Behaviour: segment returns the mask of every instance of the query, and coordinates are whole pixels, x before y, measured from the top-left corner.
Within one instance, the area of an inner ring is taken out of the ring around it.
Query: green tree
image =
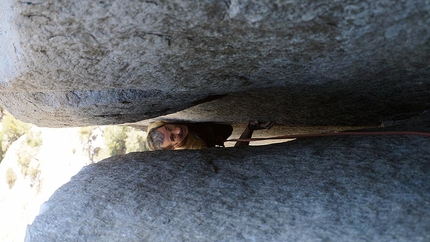
[[[0,143],[0,159],[3,159],[3,157],[10,145],[15,141],[21,136],[25,134],[31,127],[31,125],[20,121],[14,118],[11,114],[6,111],[2,109],[1,112],[1,120]]]
[[[26,133],[31,127],[31,125],[20,121],[14,118],[10,113],[6,112],[5,113],[2,120],[2,130],[4,134],[7,138],[9,143],[11,143],[18,139],[18,138]]]
[[[146,132],[132,128],[129,128],[129,131],[127,132],[126,147],[126,151],[127,153],[132,152],[145,151],[147,150],[146,145]]]
[[[125,154],[127,150],[126,143],[127,134],[128,130],[128,127],[122,126],[109,126],[105,128],[104,133],[105,142],[110,155],[112,156],[116,155]]]

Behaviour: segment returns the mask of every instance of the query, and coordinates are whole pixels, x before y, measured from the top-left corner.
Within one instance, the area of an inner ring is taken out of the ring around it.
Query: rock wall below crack
[[[41,213],[28,228],[26,241],[170,241],[323,241],[428,241],[430,226],[429,194],[430,184],[430,143],[428,137],[408,136],[370,136],[366,137],[339,137],[302,139],[282,144],[260,147],[214,149],[195,151],[167,151],[131,154],[113,157],[83,169],[67,184],[62,187],[43,205]]]

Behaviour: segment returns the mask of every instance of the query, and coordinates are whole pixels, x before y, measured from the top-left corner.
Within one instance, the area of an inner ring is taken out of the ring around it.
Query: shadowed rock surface
[[[42,208],[42,212],[27,229],[27,241],[231,241],[428,241],[430,228],[430,144],[428,137],[402,136],[369,137],[340,137],[303,139],[272,146],[207,150],[137,153],[109,158],[102,162],[88,166],[78,173],[70,182],[59,189]]]
[[[21,120],[42,126],[59,127],[134,122],[172,113],[225,94],[254,90],[286,114],[278,119],[286,123],[333,125],[332,120],[350,124],[375,123],[382,116],[402,115],[421,112],[429,108],[430,6],[428,1],[411,0],[311,1],[263,1],[257,0],[233,1],[120,1],[116,0],[98,1],[21,1],[5,0],[0,3],[0,103]],[[234,96],[241,103],[247,102],[246,97],[253,94],[242,93]],[[228,106],[222,105],[222,110],[233,110],[239,105],[228,102]],[[252,105],[254,111],[247,111],[247,115],[257,117],[259,109]],[[225,121],[236,113],[225,111]],[[277,88],[275,99],[270,88]],[[270,119],[269,115],[259,115],[264,119]]]

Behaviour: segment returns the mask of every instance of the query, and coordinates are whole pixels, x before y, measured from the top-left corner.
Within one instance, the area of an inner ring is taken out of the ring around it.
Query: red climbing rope
[[[233,141],[235,142],[240,141],[248,142],[253,141],[270,140],[279,139],[292,139],[301,138],[316,137],[339,136],[355,136],[378,135],[408,135],[423,136],[430,137],[430,132],[424,132],[404,131],[377,131],[373,132],[343,132],[335,133],[337,132],[331,133],[309,134],[286,135],[280,136],[271,137],[263,138],[259,138],[237,139],[230,139],[226,140],[226,142]]]

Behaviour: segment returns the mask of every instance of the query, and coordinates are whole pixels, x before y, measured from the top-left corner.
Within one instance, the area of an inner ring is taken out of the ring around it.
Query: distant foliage
[[[31,125],[20,121],[14,118],[10,113],[6,112],[5,113],[2,120],[2,130],[3,134],[7,137],[9,143],[10,142],[11,143],[16,140],[21,136],[25,134],[31,127]]]
[[[2,131],[0,131],[0,163],[3,158],[5,153],[5,150],[3,150],[3,135],[4,135]]]
[[[146,133],[143,131],[129,126],[115,125],[110,126],[103,126],[99,127],[95,126],[85,127],[80,128],[79,132],[79,136],[83,146],[83,151],[88,153],[88,155],[92,161],[99,161],[112,156],[124,154],[131,152],[142,151],[146,151],[145,142]]]
[[[145,144],[145,132],[128,126],[106,126],[103,133],[106,149],[100,152],[100,157],[106,158],[110,156],[118,155],[127,153],[132,152],[146,151]]]
[[[33,181],[37,178],[40,172],[39,167],[39,161],[35,158],[39,151],[39,149],[42,144],[41,132],[36,129],[31,129],[26,133],[25,138],[16,154],[18,158],[18,163],[21,167],[21,172],[23,176],[29,176]]]
[[[79,130],[79,136],[80,140],[84,142],[85,141],[89,140],[91,138],[93,131],[94,127],[88,126],[86,127],[81,127]]]
[[[17,175],[16,174],[12,169],[13,168],[8,168],[8,170],[6,172],[6,181],[10,189],[13,187],[17,179]]]
[[[37,148],[41,146],[43,141],[42,142],[41,133],[42,132],[38,131],[29,130],[26,135],[26,141],[27,145],[28,145],[33,148]]]
[[[3,157],[10,145],[20,137],[26,133],[31,127],[31,125],[20,121],[14,118],[11,114],[6,111],[2,109],[1,112],[2,121],[1,119],[0,143],[0,159],[3,159]]]
[[[116,155],[125,154],[127,150],[126,143],[128,128],[124,126],[108,126],[104,131],[104,136],[106,145],[110,155],[112,156]]]
[[[78,132],[79,136],[79,138],[83,147],[82,150],[87,154],[91,161],[94,161],[95,156],[97,156],[97,152],[95,151],[95,147],[93,147],[93,142],[96,137],[93,134],[96,128],[97,127],[87,126],[85,127],[81,127]],[[73,153],[76,153],[76,148],[73,148]]]
[[[128,128],[127,136],[126,141],[126,153],[143,151],[147,151],[146,144],[146,133],[142,131],[134,129],[135,128]]]
[[[32,157],[32,154],[27,152],[20,152],[16,155],[18,155],[18,163],[21,167],[21,171],[22,175],[26,176],[28,174]]]

